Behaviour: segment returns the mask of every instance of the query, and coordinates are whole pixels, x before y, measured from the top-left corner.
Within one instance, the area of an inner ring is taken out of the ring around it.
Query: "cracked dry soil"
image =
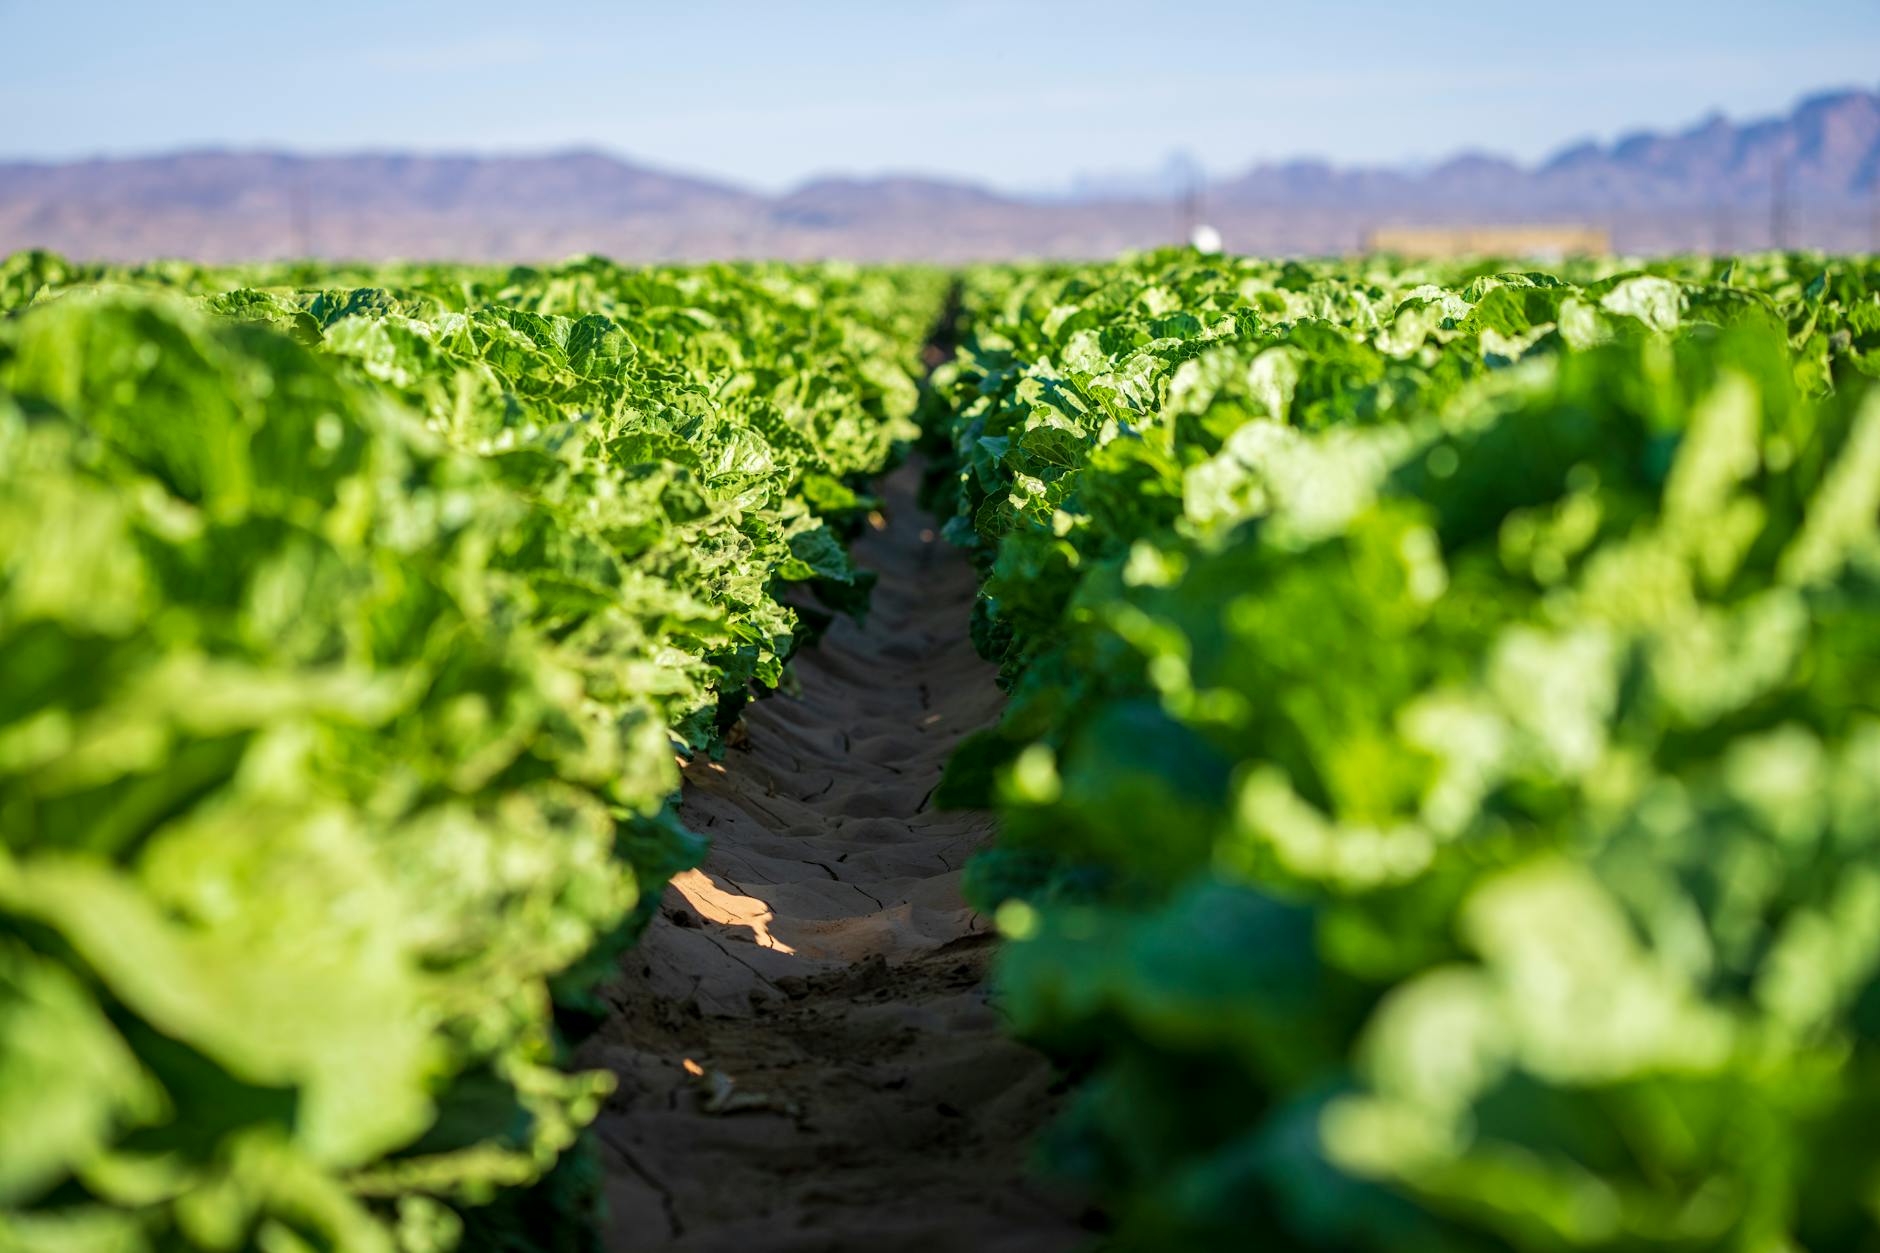
[[[1026,1178],[1029,1142],[1056,1107],[1048,1063],[1006,1036],[983,982],[995,938],[958,893],[962,861],[992,833],[989,815],[932,811],[928,802],[952,746],[997,717],[1002,697],[967,637],[975,580],[968,564],[936,537],[914,501],[919,467],[908,465],[883,482],[885,522],[855,544],[856,560],[880,574],[865,626],[843,619],[793,663],[801,692],[774,694],[746,711],[747,738],[720,762],[688,765],[682,817],[713,840],[707,861],[669,886],[659,914],[607,993],[616,1010],[577,1059],[616,1072],[620,1087],[596,1123],[607,1179],[609,1249],[812,1253],[950,1251],[1049,1253],[1081,1243],[1075,1205]]]

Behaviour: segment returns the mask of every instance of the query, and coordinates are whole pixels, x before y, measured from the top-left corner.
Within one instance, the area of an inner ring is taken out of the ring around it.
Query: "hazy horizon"
[[[337,0],[316,13],[206,3],[169,11],[100,0],[51,7],[0,0],[0,36],[15,47],[59,47],[62,55],[15,67],[0,88],[0,110],[26,125],[0,135],[0,159],[55,161],[204,149],[498,155],[585,149],[769,193],[819,177],[901,174],[959,179],[1018,194],[1060,193],[1080,177],[1151,176],[1177,153],[1218,177],[1266,160],[1319,159],[1338,165],[1425,165],[1462,152],[1484,152],[1530,164],[1581,140],[1607,142],[1636,129],[1681,130],[1718,111],[1737,122],[1783,113],[1804,97],[1841,87],[1872,88],[1880,61],[1880,0],[1812,0],[1780,7],[1671,0],[1649,8],[1590,0],[1572,13],[1518,11],[1493,24],[1357,0],[1298,10],[1206,0],[1173,17],[1146,17],[1112,0],[1008,8],[970,0],[888,12],[844,1],[797,13],[710,0],[675,13],[575,0],[545,21],[517,21],[513,5],[412,3],[382,13],[356,0]]]
[[[945,179],[1023,195],[1055,195],[1065,189],[1059,186],[1008,186],[967,175],[949,175],[923,166],[813,170],[775,184],[760,184],[729,175],[648,159],[641,153],[589,141],[534,147],[424,147],[388,144],[366,146],[302,147],[282,144],[201,142],[164,148],[78,153],[67,156],[15,155],[0,151],[0,163],[43,164],[49,165],[216,154],[225,155],[264,154],[306,159],[395,157],[456,158],[533,158],[595,155],[658,169],[664,173],[765,193],[784,191],[824,179]],[[1717,108],[1661,127],[1630,126],[1609,135],[1573,137],[1531,156],[1467,146],[1391,161],[1344,161],[1316,152],[1273,153],[1251,158],[1237,166],[1203,169],[1209,178],[1233,177],[1256,165],[1322,162],[1339,168],[1390,168],[1418,173],[1455,158],[1478,157],[1509,160],[1531,168],[1582,142],[1610,143],[1634,132],[1681,133],[1717,115],[1738,126],[1780,116],[1804,100],[1847,92],[1880,91],[1880,86],[1850,82],[1822,85],[1799,93],[1788,105],[1765,113],[1736,115]],[[1177,160],[1193,160],[1191,153],[1174,148],[1134,166],[1117,165],[1072,171],[1069,181],[1150,178]]]

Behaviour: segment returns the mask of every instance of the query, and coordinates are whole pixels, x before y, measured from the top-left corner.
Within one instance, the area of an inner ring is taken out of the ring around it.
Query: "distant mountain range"
[[[595,251],[631,260],[748,256],[961,259],[1032,255],[1099,255],[1172,241],[1186,230],[1186,197],[1132,192],[1167,187],[1170,180],[1086,179],[1082,195],[1066,200],[1029,199],[955,181],[909,176],[816,180],[775,197],[709,179],[678,175],[588,150],[518,158],[385,154],[302,156],[267,152],[196,151],[162,156],[55,163],[0,162],[0,252],[43,246],[81,257],[129,259],[169,255],[215,260],[305,255],[369,258],[409,256],[531,260]],[[1263,164],[1201,188],[1196,207],[1235,252],[1292,253],[1350,251],[1376,227],[1571,222],[1605,227],[1626,250],[1745,249],[1781,242],[1839,249],[1880,249],[1880,92],[1849,89],[1805,98],[1788,115],[1737,124],[1717,115],[1678,133],[1639,132],[1607,145],[1584,142],[1532,167],[1481,154],[1462,154],[1429,168],[1343,167],[1307,160]]]
[[[1464,204],[1503,210],[1599,213],[1618,209],[1767,205],[1781,181],[1783,192],[1797,204],[1829,204],[1866,199],[1880,192],[1880,93],[1844,90],[1805,98],[1789,115],[1737,125],[1716,114],[1675,135],[1641,130],[1606,146],[1588,142],[1569,147],[1537,166],[1527,167],[1493,156],[1465,153],[1417,174],[1384,168],[1335,169],[1323,163],[1304,161],[1259,166],[1216,187],[1214,192],[1229,203],[1310,204],[1392,203],[1445,208]]]

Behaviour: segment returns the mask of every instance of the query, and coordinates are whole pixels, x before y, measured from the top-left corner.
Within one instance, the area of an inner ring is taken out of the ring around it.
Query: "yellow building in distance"
[[[1609,253],[1611,236],[1605,228],[1574,224],[1533,224],[1510,226],[1417,227],[1382,227],[1369,232],[1365,238],[1365,250],[1419,258],[1444,258],[1475,255],[1532,257],[1541,259]]]

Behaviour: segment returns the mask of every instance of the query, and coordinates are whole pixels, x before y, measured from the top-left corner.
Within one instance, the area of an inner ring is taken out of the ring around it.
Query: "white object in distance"
[[[1223,240],[1219,231],[1211,225],[1204,223],[1197,223],[1190,232],[1190,244],[1196,250],[1205,254],[1219,254],[1223,247]]]

